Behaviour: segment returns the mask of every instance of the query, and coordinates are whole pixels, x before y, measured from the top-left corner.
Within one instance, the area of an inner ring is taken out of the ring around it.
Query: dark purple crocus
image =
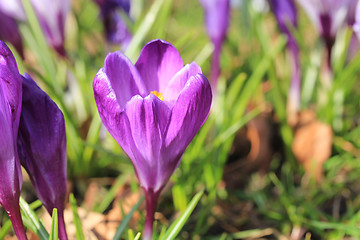
[[[104,67],[100,69],[95,78],[93,84],[95,99],[101,119],[110,133],[124,150],[131,160],[140,183],[145,191],[147,213],[144,232],[144,239],[148,240],[152,238],[154,215],[159,194],[177,167],[186,148],[205,121],[208,115],[212,100],[212,95],[209,82],[202,73],[201,68],[194,62],[185,66],[176,48],[163,40],[154,40],[145,45],[135,66],[131,62],[125,55],[120,52],[111,53],[106,57]]]
[[[66,173],[66,139],[65,124],[63,114],[57,106],[46,93],[42,91],[30,77],[26,74],[22,79],[22,84],[23,94],[21,115],[19,128],[18,143],[19,155],[22,165],[28,173],[32,183],[34,185],[37,195],[42,202],[49,213],[52,214],[53,208],[57,208],[58,212],[59,236],[61,240],[67,239],[63,215],[67,190]]]
[[[288,51],[289,49],[292,65],[292,71],[291,84],[288,97],[288,106],[287,104],[288,116],[289,118],[293,117],[296,112],[300,110],[300,94],[301,86],[300,71],[299,54],[299,50],[297,42],[293,34],[291,29],[297,28],[297,12],[295,4],[293,0],[270,0],[270,5],[278,23],[280,30],[288,37],[287,45]],[[288,120],[291,121],[291,119]]]
[[[10,17],[6,14],[4,13],[0,10],[0,20],[1,24],[0,29],[0,39],[7,42],[11,43],[15,48],[19,54],[23,57],[23,45],[21,36],[18,27],[16,20]]]
[[[17,140],[18,129],[20,116],[22,94],[21,77],[19,73],[15,59],[9,48],[0,40],[0,135],[0,170],[1,174],[0,179],[0,203],[6,211],[12,223],[17,238],[22,240],[27,238],[25,232],[20,213],[19,200],[22,181],[22,177],[16,142]]]
[[[128,30],[127,26],[123,18],[125,14],[129,17],[130,11],[130,0],[94,0],[98,5],[100,9],[100,14],[103,21],[105,31],[106,35],[107,41],[114,44],[120,44],[126,47],[129,43],[131,39],[131,35]],[[120,14],[123,10],[124,14]]]
[[[218,78],[220,74],[220,57],[222,45],[226,38],[227,32],[229,26],[230,14],[230,0],[200,0],[205,12],[205,23],[208,34],[214,46],[214,51],[212,55],[211,72],[210,79],[211,77],[211,83],[214,91],[216,91],[217,84]]]
[[[347,17],[348,12],[353,0],[298,0],[298,2],[304,9],[324,40],[327,50],[328,57],[327,58],[328,62],[327,64],[331,67],[331,53],[335,40],[336,34],[341,27],[346,23]]]

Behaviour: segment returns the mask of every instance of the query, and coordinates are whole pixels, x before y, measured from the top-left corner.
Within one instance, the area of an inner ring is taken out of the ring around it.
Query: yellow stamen
[[[152,91],[150,92],[161,100],[163,101],[164,99],[164,97],[162,93],[156,91]]]

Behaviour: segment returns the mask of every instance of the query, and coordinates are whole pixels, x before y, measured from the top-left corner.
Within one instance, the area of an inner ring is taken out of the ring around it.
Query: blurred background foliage
[[[234,1],[232,5],[230,26],[221,56],[221,72],[218,89],[209,118],[188,148],[177,171],[163,191],[158,210],[156,231],[160,239],[173,221],[186,210],[196,193],[204,191],[197,206],[179,234],[179,239],[358,239],[360,222],[360,161],[360,129],[359,125],[360,93],[359,71],[360,55],[356,52],[351,52],[354,57],[350,59],[348,49],[352,30],[344,28],[338,34],[333,57],[334,81],[325,104],[319,104],[320,77],[324,46],[309,20],[299,6],[299,27],[294,32],[299,43],[302,79],[301,108],[308,121],[316,124],[310,134],[316,135],[322,124],[330,127],[330,134],[322,134],[314,141],[306,134],[303,140],[309,144],[299,146],[302,152],[317,152],[326,158],[322,170],[314,174],[305,171],[303,164],[297,161],[293,146],[295,133],[300,129],[289,124],[286,109],[291,72],[288,56],[286,52],[286,36],[279,32],[276,21],[265,1]],[[93,96],[92,81],[97,71],[102,67],[107,53],[122,49],[134,63],[143,45],[152,39],[161,38],[171,43],[177,48],[185,63],[196,62],[201,66],[206,77],[210,72],[210,57],[214,48],[204,29],[203,10],[197,1],[152,0],[132,0],[130,17],[126,22],[134,37],[126,49],[106,43],[97,5],[91,0],[73,0],[72,11],[67,20],[65,48],[67,52],[67,58],[61,58],[48,47],[31,7],[26,8],[30,23],[23,23],[20,27],[25,43],[25,61],[17,56],[20,73],[29,72],[60,107],[65,114],[67,134],[69,191],[75,194],[78,205],[88,213],[95,212],[106,218],[116,206],[132,196],[136,196],[132,206],[140,199],[139,192],[131,162],[101,124]],[[137,232],[141,232],[144,219],[141,204],[136,221],[124,226],[128,231],[121,236],[125,239],[134,239]],[[4,212],[0,235],[2,240],[9,229]],[[24,198],[29,202],[34,200],[28,192],[25,182]],[[330,148],[322,145],[322,141],[331,141]],[[312,154],[307,161],[313,164]],[[115,230],[122,220],[117,219]]]

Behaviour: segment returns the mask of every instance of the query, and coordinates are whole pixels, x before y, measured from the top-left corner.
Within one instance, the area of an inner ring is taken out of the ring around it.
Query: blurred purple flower
[[[332,47],[334,43],[336,34],[338,30],[342,27],[347,19],[347,15],[350,7],[353,0],[298,0],[298,2],[304,9],[324,40],[329,53],[330,54]]]
[[[212,56],[211,77],[211,81],[214,92],[217,85],[218,78],[220,74],[220,57],[222,45],[226,38],[227,32],[229,26],[230,14],[230,0],[199,0],[203,7],[205,12],[205,23],[208,34],[214,46],[214,51]]]
[[[57,51],[60,55],[65,56],[66,54],[64,47],[64,38],[65,24],[66,16],[70,9],[71,0],[52,0],[50,5],[48,0],[31,0],[32,6],[33,6],[47,41],[49,45]],[[10,17],[18,21],[25,21],[26,18],[21,0],[0,0],[0,10],[5,13]],[[0,28],[5,28],[4,24],[2,24]]]
[[[17,20],[24,21],[26,20],[26,16],[22,5],[22,0],[10,0],[12,1],[6,0],[0,0],[0,10],[7,15]]]
[[[353,27],[354,32],[356,33],[359,41],[360,41],[360,1],[359,1],[356,7],[355,20]]]
[[[131,35],[128,30],[125,22],[121,13],[122,10],[128,17],[130,12],[130,0],[95,0],[99,7],[100,7],[101,17],[103,21],[106,35],[107,41],[114,44],[121,44],[125,47],[128,45],[131,39]]]
[[[292,37],[291,30],[288,26],[297,28],[297,13],[295,4],[293,0],[270,0],[270,5],[278,23],[280,30],[288,35]]]
[[[42,91],[30,77],[27,73],[22,79],[23,94],[21,115],[19,129],[18,142],[19,156],[22,164],[28,173],[31,180],[35,188],[37,195],[51,216],[53,208],[57,208],[59,221],[59,236],[61,240],[67,239],[63,215],[65,205],[67,189],[66,174],[66,139],[65,124],[63,114],[57,106],[46,93]]]
[[[300,95],[301,87],[299,55],[299,50],[297,42],[292,32],[292,28],[297,28],[297,12],[295,4],[293,0],[270,0],[270,5],[274,13],[279,26],[280,30],[286,34],[288,39],[287,45],[288,51],[289,49],[292,65],[292,71],[291,84],[288,96],[288,102],[287,107],[288,115],[288,119],[290,122],[300,108]]]
[[[33,6],[36,13],[38,17],[39,21],[49,45],[55,49],[61,56],[65,56],[66,54],[64,47],[65,31],[65,25],[66,17],[70,9],[71,0],[52,0],[50,4],[48,0],[31,0]]]
[[[20,76],[15,59],[9,48],[0,40],[0,135],[0,170],[1,174],[0,195],[0,202],[9,216],[18,239],[26,239],[26,236],[20,213],[19,200],[22,181],[22,176],[16,143],[18,131],[22,97],[21,93],[22,89]]]
[[[0,10],[0,20],[1,24],[0,31],[0,39],[4,41],[6,41],[12,44],[20,55],[23,57],[23,45],[21,36],[18,27],[16,20],[4,13]]]
[[[209,82],[201,72],[201,68],[194,62],[185,66],[176,48],[162,40],[154,40],[145,45],[141,52],[138,60],[134,66],[128,58],[120,52],[111,53],[106,57],[104,67],[100,69],[95,78],[93,84],[95,99],[101,119],[108,130],[132,161],[138,179],[146,194],[147,215],[145,224],[144,239],[151,239],[154,216],[158,195],[177,167],[186,148],[205,121],[208,115],[212,100],[212,95]]]
[[[349,9],[347,15],[347,19],[346,17],[347,23],[350,27],[351,26],[355,23],[355,16],[356,8],[358,1],[359,0],[348,0],[350,1],[349,5]]]

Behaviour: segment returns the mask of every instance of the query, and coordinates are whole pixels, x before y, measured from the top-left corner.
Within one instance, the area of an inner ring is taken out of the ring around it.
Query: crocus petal
[[[1,174],[0,197],[0,202],[2,206],[6,209],[11,208],[18,203],[19,198],[20,194],[21,184],[21,171],[17,170],[20,168],[16,151],[14,144],[14,138],[12,130],[11,125],[9,126],[10,119],[10,115],[8,112],[8,107],[4,97],[3,91],[4,90],[0,89],[0,131],[1,135],[0,140],[0,168]]]
[[[102,121],[109,132],[122,147],[124,151],[128,154],[130,159],[134,159],[134,155],[131,150],[134,148],[134,140],[133,142],[129,121],[124,110],[126,104],[132,97],[131,93],[135,95],[140,94],[139,87],[142,83],[138,75],[137,71],[128,58],[119,52],[115,52],[108,55],[106,59],[104,68],[100,69],[94,79],[93,85],[95,101]]]
[[[105,64],[103,70],[100,70],[96,77],[101,83],[98,84],[108,84],[109,86],[103,89],[111,90],[116,97],[118,103],[121,107],[123,109],[126,103],[126,102],[130,100],[132,96],[139,94],[142,96],[147,96],[143,83],[139,74],[134,66],[131,62],[125,55],[118,51],[118,52],[108,54],[105,60]]]
[[[15,47],[19,54],[23,57],[23,45],[21,36],[18,27],[17,22],[12,18],[0,11],[0,20],[1,24],[0,31],[0,39],[9,42]]]
[[[141,184],[146,190],[155,186],[152,190],[157,191],[165,184],[161,180],[163,173],[161,167],[164,156],[161,155],[161,149],[163,145],[164,137],[163,137],[168,125],[168,121],[171,113],[167,105],[151,93],[148,97],[143,98],[138,95],[133,97],[126,107],[125,111],[129,121],[132,137],[134,144],[131,150],[132,154],[134,154],[134,159],[131,159],[136,170],[137,175]],[[118,126],[121,127],[128,127],[126,126]],[[122,145],[121,141],[119,144]]]
[[[161,165],[162,171],[167,173],[163,177],[163,181],[166,182],[176,168],[183,153],[207,118],[211,106],[212,98],[212,94],[210,84],[204,75],[200,74],[191,77],[180,94],[173,108],[165,141],[166,151],[164,154],[168,157],[163,160]],[[176,158],[176,161],[171,160]]]
[[[357,35],[359,42],[360,40],[360,1],[359,1],[356,8],[355,21],[355,22],[353,26],[354,31]]]
[[[6,119],[6,115],[3,111],[8,109],[2,109],[4,103],[3,94],[1,94],[2,90],[0,88],[0,131],[1,135],[0,140],[0,168],[1,174],[0,197],[0,203],[5,210],[8,214],[13,226],[17,239],[22,240],[26,239],[26,236],[20,213],[19,201],[21,185],[21,175],[19,160],[17,156],[16,149],[14,148],[13,137],[11,129],[8,123],[8,119]]]
[[[166,89],[167,85],[169,81],[184,65],[179,53],[174,46],[167,42],[158,39],[150,42],[145,45],[141,52],[138,60],[135,65],[139,72],[143,80],[148,92],[157,91],[163,93]]]
[[[70,10],[70,6],[71,0],[53,0],[50,5],[47,0],[31,0],[35,11],[37,15],[41,26],[48,42],[60,55],[65,56],[64,41],[65,22],[67,14]]]
[[[19,134],[18,146],[21,163],[28,172],[38,196],[50,214],[53,208],[64,209],[66,193],[66,138],[64,117],[61,111],[45,92],[43,92],[29,76],[23,77],[23,98]]]
[[[200,73],[202,73],[202,71],[199,65],[198,65],[194,62],[190,63],[192,64],[188,64],[181,69],[171,80],[168,85],[164,93],[164,101],[168,103],[169,103],[170,107],[174,104],[178,97],[180,93],[183,89],[187,82],[191,77],[196,75]]]
[[[0,0],[0,10],[9,16],[17,20],[22,20],[23,22],[26,18],[24,10],[22,4],[21,0],[10,0],[12,1],[6,0]]]
[[[10,50],[4,42],[0,41],[0,88],[2,88],[4,96],[8,105],[8,109],[11,115],[11,125],[13,132],[14,136],[17,136],[19,123],[20,114],[21,106],[21,77],[18,71],[17,65],[14,57]]]
[[[19,199],[22,182],[22,177],[16,144],[20,114],[22,94],[21,93],[21,80],[14,57],[6,44],[0,41],[0,127],[0,140],[0,170],[1,174],[0,195],[0,202],[7,212],[13,224],[18,239],[26,239],[25,231],[21,219],[19,205]]]

